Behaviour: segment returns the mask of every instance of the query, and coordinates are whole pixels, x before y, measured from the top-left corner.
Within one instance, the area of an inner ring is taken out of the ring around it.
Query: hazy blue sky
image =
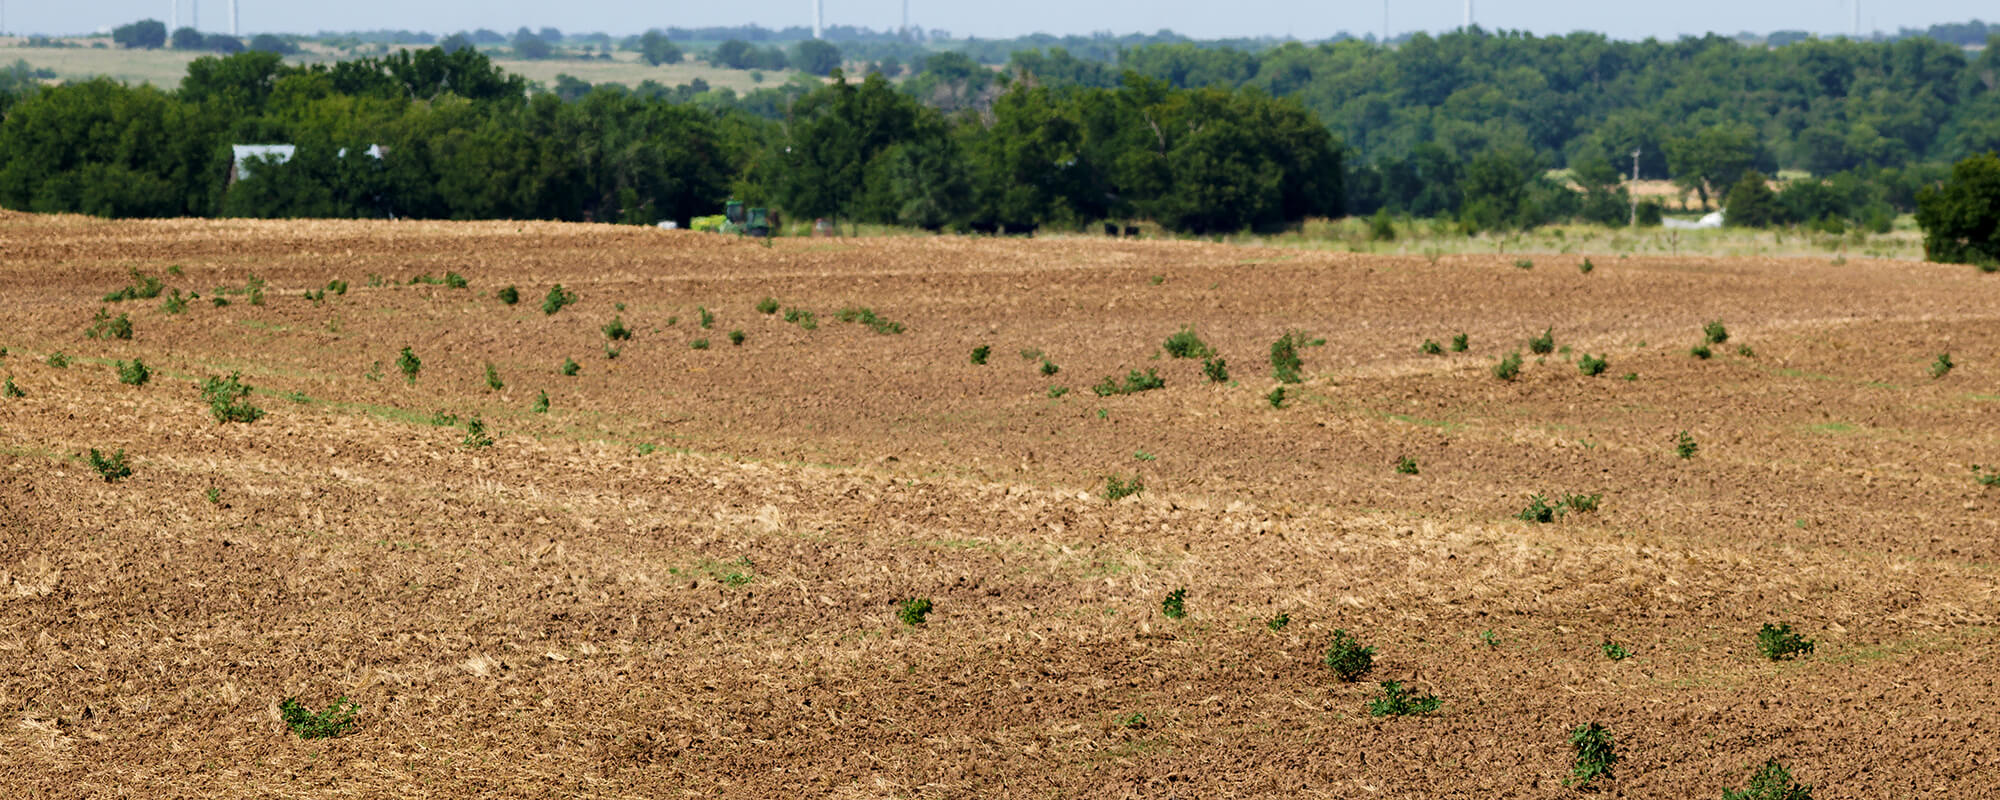
[[[810,0],[779,0],[775,2],[584,0],[337,0],[303,3],[292,0],[240,0],[242,32],[305,32],[389,28],[446,32],[483,27],[509,32],[521,25],[630,34],[652,27],[759,23],[769,28],[810,23]],[[946,2],[909,0],[912,24],[993,38],[1029,33],[1152,32],[1165,27],[1198,38],[1268,35],[1318,39],[1344,29],[1358,35],[1383,31],[1385,4],[1377,0],[1306,3],[1275,0],[1222,0],[1151,2],[1140,0],[1007,0],[1003,2]],[[1476,22],[1487,28],[1525,29],[1545,34],[1594,29],[1618,38],[1799,29],[1844,34],[1851,24],[1853,0],[1684,0],[1638,3],[1627,0],[1475,0]],[[142,18],[167,19],[171,0],[0,0],[7,32],[86,33]],[[1863,30],[1885,30],[2000,16],[2000,5],[1990,0],[1864,0],[1862,11]],[[1460,25],[1463,0],[1392,0],[1386,7],[1390,31],[1441,31]],[[903,0],[824,0],[827,22],[891,29],[900,23]],[[228,0],[200,2],[200,28],[213,31],[227,30]],[[182,25],[189,21],[194,0],[181,0]]]

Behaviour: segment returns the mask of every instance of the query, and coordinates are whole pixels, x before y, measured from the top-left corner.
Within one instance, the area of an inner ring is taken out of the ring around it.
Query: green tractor
[[[759,207],[746,207],[741,201],[731,200],[726,204],[724,216],[725,221],[721,228],[722,232],[763,238],[771,236],[772,229],[767,209]]]

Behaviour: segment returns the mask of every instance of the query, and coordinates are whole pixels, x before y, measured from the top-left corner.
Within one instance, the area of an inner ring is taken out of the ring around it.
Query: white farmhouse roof
[[[291,159],[297,150],[295,145],[282,144],[278,145],[232,145],[231,182],[249,177],[249,159],[264,157],[280,164],[285,163]]]

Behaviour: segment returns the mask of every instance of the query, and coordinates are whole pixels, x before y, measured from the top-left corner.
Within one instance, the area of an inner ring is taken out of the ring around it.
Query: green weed
[[[617,341],[630,340],[632,331],[626,327],[622,321],[622,316],[614,316],[613,320],[600,328],[608,340]]]
[[[1741,791],[1724,790],[1721,800],[1812,800],[1811,786],[1795,783],[1789,771],[1775,759],[1770,759],[1753,775],[1747,788]]]
[[[1589,274],[1594,270],[1594,266],[1591,260],[1587,256],[1579,266],[1579,271],[1583,274]]]
[[[130,340],[133,336],[133,327],[128,315],[123,312],[114,318],[109,316],[107,309],[100,308],[94,317],[92,324],[86,331],[88,337],[94,339],[111,339]]]
[[[536,399],[532,402],[531,409],[532,413],[544,414],[548,412],[549,408],[549,400],[545,390],[539,392]]]
[[[1298,351],[1303,342],[1303,334],[1296,332],[1288,332],[1270,345],[1269,359],[1273,369],[1273,377],[1283,383],[1294,384],[1303,382],[1302,371],[1303,363]]]
[[[516,286],[509,285],[499,289],[496,293],[495,297],[505,304],[510,306],[515,305],[519,302],[519,292]]]
[[[481,419],[474,417],[465,423],[466,433],[462,441],[463,445],[470,449],[479,449],[493,446],[495,442]]]
[[[711,328],[715,318],[713,313],[704,307],[697,306],[697,319],[699,327],[703,329],[707,329]]]
[[[295,697],[286,697],[279,705],[282,719],[290,731],[303,739],[336,738],[351,729],[360,706],[347,698],[341,697],[323,711],[314,712],[302,706]]]
[[[1937,356],[1930,369],[1930,374],[1933,379],[1938,379],[1944,377],[1956,366],[1948,353],[1942,353]]]
[[[128,465],[122,448],[111,454],[107,455],[94,448],[88,451],[87,458],[91,466],[106,483],[113,483],[130,476],[132,472]]]
[[[1507,381],[1515,380],[1518,376],[1522,365],[1522,355],[1516,350],[1494,364],[1490,371],[1496,378]]]
[[[1405,475],[1415,475],[1419,474],[1419,467],[1417,462],[1409,457],[1405,456],[1398,459],[1395,468],[1395,473]]]
[[[1225,383],[1229,381],[1229,375],[1225,359],[1218,356],[1204,361],[1203,372],[1206,378],[1213,383]]]
[[[157,297],[164,289],[164,282],[156,277],[145,275],[134,267],[128,271],[133,283],[127,286],[104,296],[102,302],[111,303],[137,299],[151,299]]]
[[[70,364],[70,358],[60,351],[52,351],[45,359],[45,364],[50,367],[58,369],[66,369]]]
[[[1777,661],[1796,658],[1799,654],[1809,654],[1814,651],[1815,643],[1794,632],[1788,622],[1776,626],[1766,622],[1757,634],[1757,647],[1760,653],[1770,660]]]
[[[846,307],[839,312],[837,318],[843,322],[863,324],[878,334],[885,335],[904,333],[905,327],[901,322],[895,322],[879,317],[871,309],[863,307]]]
[[[1368,702],[1367,709],[1372,717],[1393,716],[1401,716],[1430,713],[1436,711],[1441,705],[1441,701],[1435,694],[1421,695],[1405,692],[1399,682],[1390,681],[1381,683],[1382,696]]]
[[[1583,788],[1600,779],[1608,780],[1613,778],[1612,768],[1621,758],[1615,751],[1612,738],[1607,729],[1596,722],[1571,729],[1569,739],[1573,752],[1571,777],[1565,780],[1565,785]]]
[[[1335,629],[1331,643],[1322,660],[1325,665],[1343,682],[1355,682],[1372,670],[1375,647],[1364,646],[1342,629]]]
[[[1444,351],[1444,347],[1434,340],[1426,338],[1420,346],[1420,351],[1427,355],[1442,355]]]
[[[1698,445],[1688,431],[1684,430],[1677,435],[1675,450],[1680,459],[1692,459],[1699,449]]]
[[[457,289],[466,289],[470,286],[466,278],[454,271],[448,271],[445,277],[444,282],[448,288]]]
[[[213,417],[219,423],[237,422],[246,423],[254,422],[263,416],[263,411],[246,400],[252,388],[239,382],[240,373],[232,373],[226,378],[212,375],[199,386],[204,400],[209,406]]]
[[[767,296],[758,302],[755,307],[757,312],[767,315],[775,314],[780,309],[780,303],[776,298]]]
[[[983,365],[987,364],[991,351],[990,345],[982,345],[975,348],[971,351],[970,360],[973,365]]]
[[[413,353],[412,348],[406,347],[401,348],[396,364],[408,383],[414,384],[421,369],[421,359]]]
[[[115,362],[121,383],[133,386],[143,386],[150,380],[151,372],[141,359],[136,358],[129,363],[122,361]]]
[[[1690,355],[1695,358],[1701,360],[1706,360],[1711,358],[1713,354],[1711,348],[1705,345],[1698,345],[1690,349]]]
[[[1553,352],[1555,347],[1552,331],[1552,327],[1546,329],[1541,335],[1530,339],[1528,345],[1531,353],[1539,355],[1545,355]]]
[[[1267,620],[1265,624],[1268,630],[1275,632],[1281,631],[1289,625],[1290,618],[1288,613],[1281,612]]]
[[[1139,450],[1134,453],[1135,460],[1149,462],[1156,461],[1157,457],[1143,450]]]
[[[580,370],[580,365],[572,359],[566,357],[563,363],[559,369],[560,373],[565,376],[576,376]]]
[[[322,291],[322,294],[329,291],[333,293],[337,296],[344,296],[350,286],[345,280],[337,279],[332,279]]]
[[[1282,409],[1287,398],[1286,390],[1283,386],[1276,387],[1264,397],[1268,403],[1273,409]]]
[[[1172,620],[1184,619],[1188,615],[1185,608],[1186,588],[1177,588],[1166,596],[1162,601],[1161,605],[1164,616]]]
[[[897,617],[906,625],[915,627],[924,624],[928,615],[933,611],[933,602],[927,598],[912,598],[900,602]]]
[[[697,350],[707,350],[710,346],[709,340],[705,338],[700,339],[696,339],[690,342],[690,348]]]
[[[1608,361],[1600,356],[1594,356],[1586,353],[1581,355],[1577,363],[1579,370],[1583,375],[1595,377],[1601,375],[1608,367]]]
[[[211,505],[221,505],[221,490],[216,487],[210,487],[204,491],[204,496]]]
[[[608,341],[603,347],[606,360],[614,360],[620,356],[622,352],[622,348],[612,347]]]
[[[784,322],[796,324],[801,330],[815,330],[817,326],[816,316],[812,311],[798,308],[787,308],[784,314]]]
[[[1729,334],[1724,325],[1719,321],[1710,321],[1704,325],[1703,329],[1705,342],[1712,345],[1720,345],[1729,340]]]
[[[1979,465],[1973,465],[1972,469],[1977,483],[1984,487],[1991,488],[2000,487],[2000,471],[1988,472]]]
[[[741,329],[731,331],[726,335],[732,346],[741,346],[747,337]]]
[[[1125,395],[1163,388],[1165,384],[1163,379],[1158,377],[1155,370],[1149,369],[1143,373],[1135,369],[1130,371],[1121,384],[1114,376],[1107,376],[1101,381],[1090,388],[1098,397],[1107,397],[1115,395]]]
[[[1534,263],[1531,259],[1516,259],[1513,264],[1516,268],[1526,270],[1532,269],[1534,267]]]
[[[1069,387],[1063,386],[1050,386],[1046,393],[1049,398],[1054,399],[1061,398],[1069,392]]]
[[[561,284],[555,284],[545,297],[542,309],[545,315],[553,315],[566,306],[578,302],[578,296],[573,292],[565,290]]]
[[[1179,359],[1206,358],[1214,354],[1209,347],[1198,335],[1192,326],[1186,326],[1168,337],[1163,343],[1163,348],[1171,357]]]
[[[1117,724],[1122,728],[1139,730],[1148,728],[1149,722],[1145,713],[1136,711],[1127,714],[1119,715],[1116,719]]]
[[[1466,352],[1469,347],[1469,338],[1468,334],[1461,332],[1452,337],[1450,348],[1451,352]]]
[[[504,384],[498,374],[494,365],[490,362],[485,365],[485,381],[490,390],[495,391],[499,391],[504,388]]]
[[[1605,657],[1614,662],[1624,660],[1632,654],[1627,648],[1607,638],[1601,643],[1601,650]]]
[[[1052,377],[1060,372],[1061,368],[1053,362],[1045,358],[1041,362],[1039,369],[1040,374],[1046,377]]]
[[[25,397],[26,393],[17,386],[14,382],[10,374],[0,385],[0,394],[11,399],[16,399]]]
[[[163,301],[160,307],[162,312],[169,315],[177,315],[186,311],[187,305],[187,300],[178,289],[175,289],[170,296]]]
[[[1747,358],[1756,358],[1756,351],[1750,346],[1746,344],[1741,344],[1737,349],[1737,356]]]
[[[1144,487],[1140,477],[1135,475],[1128,480],[1122,480],[1116,476],[1110,476],[1106,478],[1105,498],[1109,501],[1114,502],[1129,496],[1135,495],[1143,491]]]

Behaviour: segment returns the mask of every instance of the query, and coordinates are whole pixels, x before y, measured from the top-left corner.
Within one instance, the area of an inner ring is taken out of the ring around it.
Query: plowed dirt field
[[[1397,258],[1169,242],[936,238],[754,241],[632,228],[519,223],[131,222],[0,216],[0,368],[24,397],[0,397],[0,780],[18,797],[1567,797],[1573,727],[1600,722],[1623,758],[1593,792],[1635,798],[1717,797],[1773,757],[1828,798],[1986,797],[2000,787],[2000,489],[1980,484],[2000,461],[2000,279],[1963,267],[1876,261],[1667,259],[1580,256]],[[344,736],[305,740],[289,732],[278,706],[290,696],[317,710],[344,696],[360,706]],[[236,372],[258,420],[217,423],[196,383]],[[1372,673],[1348,684],[1321,662],[1338,628],[1376,649]],[[1273,407],[1272,342],[1301,331],[1304,378]],[[1383,680],[1442,700],[1431,714],[1370,717]],[[1226,362],[1228,382],[1162,349],[1186,325]],[[1534,496],[1600,495],[1598,507],[1538,523],[1516,519]],[[1783,662],[1758,653],[1762,625],[1785,622],[1817,647]],[[1092,385],[1154,369],[1162,389],[1100,398]],[[136,270],[165,282],[161,296],[107,303]],[[130,319],[131,339],[87,336],[99,309]],[[131,476],[107,483],[88,457],[124,451]],[[1689,355],[1713,320],[1730,334],[1706,360]],[[145,386],[122,385],[117,363],[139,358],[153,371]],[[900,601],[934,601],[923,625],[898,621]],[[1493,363],[1520,350],[1518,379],[1495,378]],[[1574,364],[1584,352],[1609,360],[1596,378]],[[544,314],[556,283],[577,302]],[[421,360],[413,380],[397,367],[403,347]],[[1109,479],[1144,490],[1107,500]],[[1162,613],[1183,588],[1185,618]],[[1546,328],[1556,351],[1527,352]]]

